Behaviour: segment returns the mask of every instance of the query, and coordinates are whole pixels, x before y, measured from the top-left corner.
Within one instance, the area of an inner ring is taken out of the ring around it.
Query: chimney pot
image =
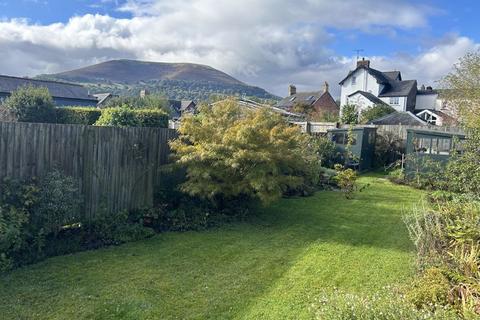
[[[434,89],[430,86],[426,86],[428,87],[426,88],[428,91],[432,91]]]
[[[289,85],[289,96],[295,95],[296,93],[296,87],[293,85]]]
[[[357,63],[357,67],[363,66],[369,68],[370,66],[370,60],[365,60],[365,58],[362,58],[362,60],[358,60]]]
[[[425,90],[425,85],[423,84],[422,83],[421,90]]]

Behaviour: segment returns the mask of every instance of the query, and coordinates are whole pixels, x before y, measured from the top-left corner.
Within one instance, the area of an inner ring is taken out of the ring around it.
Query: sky
[[[249,84],[259,86],[279,96],[286,96],[288,84],[295,84],[298,91],[321,90],[324,81],[329,82],[332,93],[336,98],[339,94],[338,82],[351,70],[355,68],[356,50],[361,49],[360,56],[371,60],[371,67],[384,71],[400,70],[404,79],[417,79],[419,84],[438,86],[438,81],[451,70],[453,64],[466,53],[480,49],[480,30],[477,16],[480,9],[480,1],[470,0],[447,1],[369,0],[157,0],[0,0],[0,74],[27,76],[64,71],[112,59],[122,58],[164,62],[189,62],[209,65],[225,72]]]

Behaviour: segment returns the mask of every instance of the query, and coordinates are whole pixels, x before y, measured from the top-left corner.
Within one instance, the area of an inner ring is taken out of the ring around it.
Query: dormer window
[[[390,105],[399,105],[399,97],[390,97]]]
[[[352,85],[355,85],[356,83],[356,76],[352,76]]]

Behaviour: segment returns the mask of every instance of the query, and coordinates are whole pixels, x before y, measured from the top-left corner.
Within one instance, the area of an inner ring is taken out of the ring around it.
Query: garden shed
[[[407,173],[411,172],[426,163],[425,160],[429,160],[437,162],[446,163],[452,154],[462,153],[463,149],[463,142],[466,136],[462,133],[456,132],[445,132],[434,130],[408,129],[407,132],[407,142],[406,151],[407,165],[406,167]]]
[[[376,127],[357,127],[352,129],[346,128],[332,129],[327,131],[329,138],[336,144],[338,151],[346,157],[347,146],[350,139],[351,143],[350,150],[354,159],[346,159],[346,165],[362,171],[371,169],[373,166],[374,154],[375,150],[376,132]],[[354,136],[349,138],[349,134]]]

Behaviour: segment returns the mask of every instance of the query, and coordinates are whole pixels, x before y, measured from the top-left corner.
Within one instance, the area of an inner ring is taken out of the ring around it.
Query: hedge
[[[71,124],[92,125],[100,118],[101,114],[101,110],[93,107],[60,107],[56,109],[56,123],[63,124]]]
[[[55,109],[56,119],[55,123],[62,124],[98,125],[107,125],[116,126],[117,120],[110,124],[111,117],[116,118],[120,116],[124,117],[126,112],[130,115],[133,121],[128,121],[128,123],[122,124],[120,126],[153,127],[168,128],[168,116],[164,111],[157,109],[125,109],[115,108],[99,109],[91,107],[59,107]],[[116,114],[121,112],[121,115]],[[103,121],[98,121],[100,119]]]
[[[134,110],[136,117],[139,122],[141,127],[157,127],[168,128],[168,116],[165,112],[161,110],[149,109],[142,109],[138,110]]]

